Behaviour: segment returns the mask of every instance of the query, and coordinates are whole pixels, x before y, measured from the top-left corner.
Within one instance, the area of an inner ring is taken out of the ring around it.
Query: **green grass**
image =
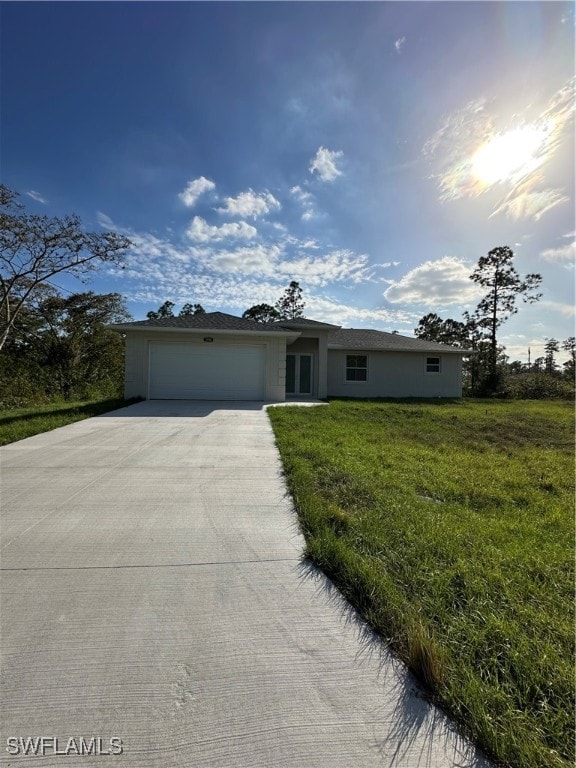
[[[572,403],[471,401],[427,403],[336,401],[325,407],[268,409],[307,544],[306,555],[336,583],[342,592],[423,681],[433,696],[492,757],[515,768],[566,768],[574,764],[574,518],[574,412]]]
[[[84,419],[102,414],[127,405],[134,401],[129,401],[119,398],[90,401],[79,401],[55,403],[0,411],[0,446],[4,445]]]

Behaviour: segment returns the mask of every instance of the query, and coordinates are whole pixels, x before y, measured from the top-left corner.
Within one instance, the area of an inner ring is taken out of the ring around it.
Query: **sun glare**
[[[495,136],[480,147],[472,157],[472,166],[474,174],[481,183],[486,187],[506,181],[517,181],[543,164],[546,158],[544,151],[553,126],[549,125],[539,126],[528,125]]]

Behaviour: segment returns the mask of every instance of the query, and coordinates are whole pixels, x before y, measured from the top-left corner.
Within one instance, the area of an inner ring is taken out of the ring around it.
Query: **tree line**
[[[542,294],[538,292],[542,279],[541,275],[534,273],[521,277],[513,264],[514,253],[507,245],[493,249],[480,259],[470,278],[486,291],[473,312],[465,312],[461,321],[450,318],[444,320],[433,312],[423,316],[414,331],[418,338],[443,343],[471,351],[464,361],[465,391],[472,396],[529,397],[567,397],[573,395],[575,360],[575,338],[571,337],[561,342],[555,339],[546,339],[545,356],[527,365],[516,361],[509,363],[504,347],[498,343],[498,331],[510,317],[518,312],[518,302],[531,303],[537,302]],[[569,357],[562,371],[556,364],[554,355],[561,349],[567,352]]]
[[[305,305],[302,295],[302,289],[297,281],[291,281],[287,289],[273,306],[266,303],[257,304],[243,312],[242,318],[262,323],[272,322],[303,317],[303,312]],[[169,300],[163,303],[158,309],[147,312],[147,318],[153,320],[167,318],[176,316],[174,311],[175,303]],[[200,303],[185,303],[181,308],[177,317],[193,316],[205,313],[204,309]]]

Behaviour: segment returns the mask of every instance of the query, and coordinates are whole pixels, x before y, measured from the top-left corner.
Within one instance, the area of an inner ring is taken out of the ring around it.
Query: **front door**
[[[287,354],[286,359],[286,393],[294,395],[310,395],[312,392],[312,354]]]

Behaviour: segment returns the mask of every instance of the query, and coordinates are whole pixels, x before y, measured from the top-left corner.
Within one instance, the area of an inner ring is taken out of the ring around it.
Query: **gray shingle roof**
[[[220,312],[200,313],[202,314],[150,319],[112,325],[108,327],[123,331],[149,328],[186,329],[233,331],[252,331],[260,334],[268,332],[289,334],[289,329],[293,331],[317,328],[334,329],[328,335],[328,347],[339,349],[406,351],[418,351],[463,353],[464,350],[446,345],[375,330],[361,329],[340,329],[333,325],[303,318],[286,321],[276,321],[272,323],[261,323]]]
[[[189,315],[145,320],[119,324],[123,329],[152,327],[157,328],[171,328],[221,330],[256,331],[260,333],[270,331],[276,332],[284,330],[272,323],[261,323],[220,312],[212,312]]]
[[[340,329],[330,333],[328,337],[328,348],[397,351],[431,351],[449,353],[463,353],[463,350],[443,344],[407,337],[397,334],[365,329]]]
[[[331,328],[335,329],[340,328],[340,326],[304,318],[294,318],[296,319],[274,321],[275,325],[292,329],[307,329],[322,328],[327,329]]]

